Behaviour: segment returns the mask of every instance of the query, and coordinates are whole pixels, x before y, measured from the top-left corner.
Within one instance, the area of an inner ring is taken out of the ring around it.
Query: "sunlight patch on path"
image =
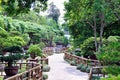
[[[50,72],[47,72],[48,76],[48,80],[88,80],[88,74],[86,73],[80,72],[78,69],[77,71],[75,66],[71,66],[66,62],[65,62],[63,58],[64,54],[55,54],[51,56],[49,56],[49,65],[51,68]]]

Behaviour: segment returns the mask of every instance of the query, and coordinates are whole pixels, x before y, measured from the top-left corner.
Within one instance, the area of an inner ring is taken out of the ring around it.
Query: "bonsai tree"
[[[8,67],[11,67],[14,61],[19,60],[22,58],[22,54],[20,54],[24,52],[21,47],[17,46],[11,46],[13,47],[8,47],[3,49],[3,51],[8,52],[10,52],[6,55],[4,55],[1,57],[1,61],[9,62],[8,63]]]
[[[21,47],[17,46],[10,46],[12,47],[7,47],[3,49],[3,51],[8,52],[10,52],[6,54],[1,56],[0,58],[3,63],[3,61],[7,62],[8,65],[4,68],[5,72],[7,76],[12,76],[18,73],[18,66],[13,66],[13,63],[17,61],[18,60],[19,60],[24,56],[20,53],[23,53],[23,51]]]
[[[10,36],[8,32],[4,30],[0,30],[0,45],[1,43],[0,47],[0,51],[2,56],[0,57],[0,61],[4,61],[8,63],[8,66],[5,67],[5,73],[9,76],[11,76],[17,74],[18,70],[18,67],[15,67],[12,65],[14,61],[15,62],[17,60],[21,59],[22,58],[22,54],[20,54],[24,52],[23,51],[21,47],[25,45],[26,44],[22,37],[18,36]],[[4,54],[4,52],[8,52],[8,54]]]
[[[31,58],[34,59],[36,58],[34,57],[41,56],[42,58],[42,51],[39,47],[38,45],[30,45],[29,49],[28,50],[28,54],[30,54]]]

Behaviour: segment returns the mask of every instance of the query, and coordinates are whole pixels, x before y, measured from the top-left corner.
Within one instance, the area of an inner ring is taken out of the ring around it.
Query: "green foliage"
[[[81,70],[82,72],[86,72],[87,66],[88,65],[83,65],[81,68]]]
[[[0,80],[3,80],[4,79],[3,76],[0,76]]]
[[[0,38],[7,38],[9,35],[5,30],[0,30]]]
[[[113,64],[109,65],[103,69],[103,72],[105,72],[109,74],[115,75],[119,75],[120,71],[120,67],[117,65],[114,64],[112,65]]]
[[[28,34],[23,34],[20,36],[24,39],[25,43],[28,43],[30,40],[30,38]]]
[[[97,53],[97,58],[101,61],[103,61],[103,64],[107,65],[110,64],[116,63],[120,61],[120,57],[119,59],[120,53],[120,43],[118,42],[114,42],[110,43],[108,45],[104,46],[99,50],[101,51]]]
[[[73,45],[72,47],[71,45],[67,50],[68,52],[72,52],[74,49]]]
[[[91,57],[95,55],[94,52],[95,54],[95,48],[94,37],[89,37],[91,38],[86,39],[81,46],[81,52],[83,55],[84,56],[88,58],[88,56]],[[107,43],[105,39],[103,39],[103,44],[106,44]],[[97,38],[97,42],[99,41],[99,38]],[[97,44],[98,44],[99,43],[97,43]]]
[[[69,1],[64,3],[66,12],[65,15],[65,19],[69,27],[70,31],[70,32],[72,35],[74,39],[74,42],[75,46],[80,46],[81,43],[87,38],[93,36],[94,33],[94,37],[99,36],[100,36],[100,40],[98,41],[100,45],[99,45],[100,47],[102,43],[102,39],[101,39],[103,35],[102,33],[104,33],[104,37],[106,37],[111,34],[115,35],[115,34],[119,35],[119,30],[117,30],[119,26],[119,25],[112,26],[112,30],[111,27],[110,25],[110,29],[109,30],[109,26],[110,24],[115,22],[119,22],[120,18],[119,17],[120,12],[118,8],[120,4],[120,1],[118,0],[115,1],[111,0],[110,1],[106,0],[69,0]],[[106,32],[104,32],[104,28],[106,28]],[[116,16],[117,14],[118,16]],[[97,48],[96,49],[97,51]]]
[[[8,52],[10,53],[6,55],[4,54],[0,57],[0,61],[1,61],[4,62],[2,61],[8,62],[8,66],[12,66],[13,62],[14,62],[21,59],[21,57],[22,59],[24,55],[22,54],[23,52],[22,48],[18,46],[11,46],[13,47],[8,47],[3,49],[2,51],[7,52]]]
[[[50,66],[46,65],[44,65],[43,68],[43,72],[49,72],[50,70]]]
[[[29,55],[30,54],[34,54],[38,56],[42,56],[42,51],[39,47],[38,45],[30,45],[29,49],[28,50]]]
[[[109,36],[107,40],[110,42],[118,42],[118,40],[116,36]]]
[[[40,48],[41,49],[45,48],[45,44],[42,42],[41,41],[38,45]]]
[[[44,80],[48,79],[48,75],[47,74],[43,74],[42,78],[43,76],[43,80]]]
[[[60,12],[59,7],[58,9],[56,5],[54,5],[53,1],[50,5],[50,7],[48,11],[48,17],[52,18],[53,20],[57,22],[60,15]]]
[[[64,36],[56,36],[58,37],[54,38],[54,42],[62,44],[66,46],[67,46],[68,42],[68,39]]]
[[[21,47],[17,46],[13,46],[11,47],[7,47],[3,49],[3,51],[13,53],[23,53],[23,51]]]
[[[20,1],[16,0],[4,0],[1,2],[2,8],[4,13],[10,16],[14,16],[21,13],[27,13],[29,10],[30,12],[31,4],[35,2],[35,0],[24,0]],[[45,10],[47,5],[46,1],[47,3],[47,0],[36,0],[39,2],[40,6],[38,7],[42,10]]]
[[[70,33],[73,37],[74,41],[73,39],[74,45],[76,47],[80,47],[80,46],[83,42],[84,40],[94,35],[93,34],[92,32],[93,32],[90,26],[89,25],[78,21],[78,22],[75,23],[68,27],[70,31]]]
[[[20,36],[20,32],[16,31],[11,31],[9,32],[10,36]]]
[[[86,71],[88,74],[90,71],[91,67],[89,66],[87,66]]]
[[[19,60],[24,56],[20,54],[12,55],[11,54],[7,56],[3,56],[1,59],[1,61],[9,62],[10,60],[12,62],[16,60]]]
[[[87,57],[90,56],[94,55],[95,50],[94,41],[94,37],[92,37],[87,39],[86,39],[81,46],[81,53],[85,56]]]
[[[5,47],[18,46],[22,46],[26,44],[22,37],[18,36],[10,37],[8,32],[4,30],[1,30],[0,33],[0,42],[1,46],[0,44],[1,48],[1,49]]]
[[[10,37],[8,38],[8,42],[12,42],[10,43],[14,46],[18,45],[16,46],[24,46],[26,44],[22,37],[18,36],[14,36],[16,37]]]
[[[75,60],[73,60],[69,62],[72,66],[76,66],[77,64]]]
[[[102,70],[109,74],[116,75],[118,75],[120,73],[120,69],[119,65],[120,57],[119,59],[120,55],[120,43],[118,42],[112,42],[108,44],[104,46],[103,46],[97,54],[97,58],[101,61],[102,65],[107,66]]]
[[[116,76],[110,75],[109,76],[108,78],[103,78],[100,80],[120,80],[120,75]]]
[[[80,63],[82,64],[77,65],[77,69],[80,70],[81,70],[82,66],[84,66],[84,64]]]
[[[23,18],[24,16],[20,18],[20,20],[13,19],[9,17],[3,17],[2,15],[0,19],[4,20],[0,22],[0,23],[4,25],[2,26],[0,26],[0,30],[5,30],[11,33],[9,34],[12,36],[19,36],[23,37],[27,44],[28,42],[26,41],[29,41],[28,37],[27,37],[28,35],[27,34],[32,33],[34,33],[31,36],[29,35],[31,43],[32,42],[36,44],[40,44],[38,43],[42,41],[46,44],[45,45],[51,46],[54,42],[52,42],[53,40],[56,36],[57,35],[63,35],[63,34],[60,30],[55,22],[51,19],[47,19],[43,17],[39,16],[35,14],[34,13],[34,16],[33,17],[31,13],[31,15],[28,14],[28,16],[25,16],[28,18]],[[35,15],[36,17],[36,19],[34,19],[34,17]],[[40,23],[44,21],[45,21],[45,23]],[[66,43],[65,41],[67,40],[62,40]],[[26,33],[26,38],[25,37],[24,33],[25,35]],[[37,18],[40,17],[40,19]],[[35,20],[38,19],[37,21]],[[19,21],[22,20],[24,21]]]
[[[76,57],[77,56],[81,56],[82,55],[81,52],[75,52]]]

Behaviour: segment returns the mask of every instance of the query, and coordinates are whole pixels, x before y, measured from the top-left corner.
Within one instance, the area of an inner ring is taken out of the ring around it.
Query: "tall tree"
[[[76,21],[80,21],[88,24],[90,25],[94,32],[95,42],[96,51],[99,49],[97,48],[102,46],[102,38],[105,26],[110,23],[116,20],[115,15],[111,12],[113,12],[111,8],[109,7],[110,3],[106,0],[70,0],[69,2],[65,3],[65,7],[67,12],[66,11],[65,17],[70,24],[74,24]],[[99,38],[100,36],[99,47],[96,40],[97,36],[97,29],[99,29],[99,36],[98,34]]]
[[[57,23],[58,21],[58,19],[60,15],[60,11],[56,6],[56,4],[55,6],[53,2],[51,3],[50,4],[50,9],[48,11],[48,17],[49,17],[56,21]]]

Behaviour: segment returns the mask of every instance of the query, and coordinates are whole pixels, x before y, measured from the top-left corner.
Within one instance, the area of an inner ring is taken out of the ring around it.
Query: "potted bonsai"
[[[0,30],[0,52],[2,56],[0,57],[0,61],[4,61],[8,63],[8,64],[5,68],[5,72],[7,76],[11,76],[16,74],[18,71],[17,72],[18,68],[19,67],[14,67],[13,64],[14,62],[22,58],[22,54],[20,54],[24,52],[23,51],[21,47],[25,45],[26,45],[26,43],[22,37],[18,36],[10,36],[10,34],[6,31],[3,29],[4,30]],[[12,72],[14,73],[9,73]]]
[[[7,52],[9,53],[6,54],[1,56],[3,57],[0,58],[3,63],[3,61],[7,62],[8,65],[4,68],[5,72],[7,76],[12,76],[18,73],[18,66],[13,66],[13,63],[17,61],[18,60],[19,60],[24,56],[20,53],[23,53],[23,51],[21,47],[17,46],[11,46],[13,47],[9,47],[2,49]]]
[[[30,45],[29,49],[28,50],[28,54],[30,54],[30,56],[32,59],[36,59],[34,58],[38,56],[42,57],[42,51],[39,47],[38,45]]]

